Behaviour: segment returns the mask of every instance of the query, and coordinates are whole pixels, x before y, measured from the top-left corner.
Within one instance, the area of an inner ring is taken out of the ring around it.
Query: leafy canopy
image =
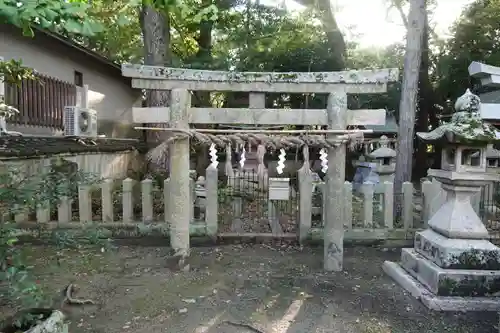
[[[436,78],[438,95],[442,97],[444,102],[449,104],[462,94],[465,89],[470,87],[471,82],[468,71],[468,67],[472,61],[477,61],[486,63],[495,66],[500,66],[500,53],[496,51],[500,48],[500,0],[476,0],[465,9],[460,17],[455,23],[452,30],[453,36],[445,45],[443,51],[440,55],[436,67]]]
[[[10,23],[22,29],[25,35],[30,36],[34,35],[33,26],[51,30],[55,29],[83,35],[92,35],[103,28],[98,22],[89,19],[86,12],[90,5],[83,1],[38,0],[0,0],[0,23]]]

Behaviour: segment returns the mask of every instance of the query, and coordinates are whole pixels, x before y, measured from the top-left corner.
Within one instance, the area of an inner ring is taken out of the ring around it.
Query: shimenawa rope
[[[344,143],[350,143],[351,148],[363,142],[364,137],[362,132],[358,132],[344,135],[335,136],[330,138],[322,135],[300,135],[296,136],[286,135],[270,135],[254,133],[245,133],[221,134],[213,135],[215,134],[202,133],[194,129],[183,130],[179,129],[171,130],[176,133],[163,143],[168,144],[178,140],[189,138],[194,140],[203,145],[209,145],[214,144],[221,148],[225,147],[229,145],[236,147],[248,143],[252,145],[264,145],[266,149],[273,150],[284,148],[299,148],[304,146],[326,148],[334,148]]]

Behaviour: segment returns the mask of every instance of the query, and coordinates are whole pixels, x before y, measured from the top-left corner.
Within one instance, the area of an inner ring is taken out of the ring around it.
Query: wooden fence
[[[21,112],[14,117],[7,119],[9,123],[24,125],[41,126],[63,129],[63,114],[65,106],[75,105],[76,101],[76,86],[70,83],[48,76],[37,74],[37,80],[23,80],[19,86],[13,85],[5,85],[5,97],[6,103],[13,106]]]

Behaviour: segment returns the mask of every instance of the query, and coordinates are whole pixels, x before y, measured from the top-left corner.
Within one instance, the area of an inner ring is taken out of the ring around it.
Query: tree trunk
[[[431,85],[429,74],[429,38],[428,13],[426,10],[425,14],[422,42],[422,48],[419,75],[418,104],[418,113],[416,121],[416,132],[427,132],[429,127],[429,114],[433,112],[434,104],[434,94]],[[415,180],[425,177],[427,173],[427,162],[428,156],[427,149],[427,145],[420,140],[414,137],[415,151],[415,160],[413,174]]]
[[[199,37],[197,38],[198,50],[196,57],[196,62],[200,64],[212,64],[212,34],[214,22],[210,20],[201,20],[199,27]],[[211,107],[210,96],[210,91],[200,91],[195,93],[197,97],[196,102],[197,106],[202,107]],[[204,0],[202,4],[205,6],[209,6],[212,2]]]
[[[298,0],[297,2],[303,6],[316,8],[320,12],[322,25],[327,37],[331,52],[331,56],[328,70],[336,71],[345,69],[346,45],[343,36],[338,27],[332,7],[332,2],[329,0]]]
[[[200,64],[212,64],[212,34],[214,21],[209,20],[201,20],[199,27],[199,36],[197,40],[199,50],[196,55],[196,62]],[[198,175],[205,175],[205,171],[209,163],[208,147],[202,146],[197,148],[196,155],[196,170]],[[196,107],[211,107],[210,91],[195,91],[196,101]],[[206,0],[202,2],[203,7],[211,4],[211,1]],[[197,125],[196,128],[206,128],[206,125]]]
[[[168,14],[161,13],[154,8],[148,5],[143,5],[140,14],[140,22],[143,35],[144,49],[144,65],[167,66],[170,62],[170,27]],[[169,101],[169,91],[155,91],[147,89],[145,107],[167,106]],[[156,166],[165,170],[168,169],[168,156],[167,152],[157,147],[148,154],[152,157],[152,161]],[[165,141],[168,137],[168,133],[159,131],[149,131],[147,134],[147,141],[152,142]],[[151,125],[154,127],[167,127],[166,123],[157,123]]]
[[[321,20],[331,49],[331,53],[330,70],[341,70],[345,68],[346,45],[342,34],[338,27],[332,8],[332,4],[330,0],[317,0],[317,4],[321,14]]]
[[[413,144],[415,117],[419,70],[420,64],[423,32],[424,28],[426,11],[426,0],[410,0],[409,24],[407,36],[406,53],[405,52],[403,79],[401,98],[399,112],[398,153],[396,158],[395,193],[402,193],[402,183],[411,180],[412,168]]]

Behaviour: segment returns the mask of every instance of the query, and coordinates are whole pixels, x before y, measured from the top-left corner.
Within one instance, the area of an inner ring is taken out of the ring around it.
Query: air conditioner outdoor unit
[[[73,106],[67,106],[64,110],[64,136],[78,136],[93,137],[97,137],[97,113],[95,110]]]

